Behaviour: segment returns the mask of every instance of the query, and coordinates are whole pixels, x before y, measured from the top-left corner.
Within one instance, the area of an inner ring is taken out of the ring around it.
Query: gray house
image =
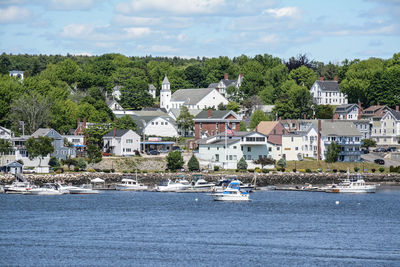
[[[56,130],[48,128],[40,128],[30,136],[37,138],[40,136],[47,136],[53,139],[54,152],[50,155],[60,159],[66,159],[69,157],[73,158],[76,157],[76,152],[75,148],[65,147],[63,138]]]

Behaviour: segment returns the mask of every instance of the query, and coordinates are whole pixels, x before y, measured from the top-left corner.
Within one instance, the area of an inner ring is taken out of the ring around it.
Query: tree
[[[311,69],[306,67],[306,66],[302,66],[300,67],[292,70],[289,74],[288,79],[293,80],[295,81],[297,85],[301,86],[305,86],[307,89],[311,88],[311,87],[316,80],[317,78],[314,71]]]
[[[19,126],[19,121],[24,121],[25,125],[25,134],[31,134],[39,128],[46,125],[50,122],[50,109],[51,105],[46,97],[44,97],[39,94],[34,92],[30,92],[29,94],[26,94],[21,97],[13,102],[11,106],[11,112],[10,116],[16,128],[20,127]]]
[[[326,162],[329,163],[333,163],[337,161],[338,159],[339,154],[341,150],[341,146],[332,141],[330,145],[329,145],[327,149],[327,153]]]
[[[286,65],[289,70],[290,71],[294,69],[296,69],[302,66],[304,66],[310,68],[314,68],[315,63],[314,62],[309,60],[305,54],[300,54],[296,57],[298,58],[293,57],[289,58],[288,62],[285,62]]]
[[[264,167],[264,166],[269,165],[275,165],[275,160],[271,158],[264,157],[253,161],[255,164],[259,164],[261,165],[261,169],[265,168]]]
[[[363,148],[369,149],[369,147],[375,147],[376,145],[376,141],[372,139],[364,139],[362,140],[363,142],[362,147],[365,147]]]
[[[242,170],[247,170],[248,166],[247,162],[245,161],[244,157],[242,157],[237,164],[237,169]]]
[[[36,139],[33,137],[31,137],[27,140],[25,145],[27,150],[29,159],[31,160],[37,157],[39,157],[39,168],[41,164],[41,159],[55,151],[54,150],[54,148],[52,144],[53,139],[47,136],[40,136]]]
[[[79,158],[77,161],[77,164],[74,166],[76,166],[80,169],[78,170],[82,170],[86,169],[87,166],[86,162],[83,158]]]
[[[8,155],[11,150],[12,152],[12,147],[11,143],[7,140],[3,139],[0,139],[0,155]]]
[[[166,158],[167,162],[167,168],[174,171],[183,167],[184,163],[183,157],[179,151],[170,151]]]
[[[334,106],[328,105],[318,105],[316,106],[315,107],[315,117],[318,119],[330,119],[333,117],[334,111]]]
[[[185,137],[187,136],[187,132],[188,130],[192,130],[194,126],[194,119],[193,121],[194,116],[190,114],[187,107],[185,106],[181,106],[180,111],[180,113],[176,121],[177,125],[179,129],[183,129],[185,134],[184,133]]]
[[[89,163],[97,163],[101,161],[102,159],[101,149],[103,146],[103,137],[109,130],[109,126],[101,124],[99,124],[85,129],[84,132],[85,139],[87,144],[88,160]]]
[[[239,112],[240,110],[240,105],[238,103],[234,102],[229,102],[226,107],[227,110],[231,110],[235,112]]]
[[[137,126],[135,122],[132,118],[131,116],[127,115],[124,116],[116,119],[116,120],[114,124],[114,127],[118,129],[129,129],[135,131]]]
[[[286,166],[286,160],[284,158],[280,158],[278,162],[277,161],[277,165],[281,167],[281,168],[285,168]]]
[[[199,161],[197,159],[193,154],[188,163],[188,167],[189,171],[198,171],[200,169],[199,165]]]
[[[242,131],[247,131],[247,129],[246,124],[242,121],[241,120],[240,124],[239,128],[240,126],[239,130]]]
[[[71,157],[68,158],[64,160],[61,160],[61,162],[63,165],[67,165],[68,169],[69,171],[70,169],[70,168],[72,165],[75,166],[77,165],[77,160],[73,158],[69,158]]]
[[[102,160],[102,156],[100,148],[94,144],[88,144],[87,148],[88,158],[88,163],[97,163],[101,161]]]
[[[50,157],[49,164],[49,166],[53,168],[54,169],[56,169],[60,167],[60,160],[59,162],[58,158],[54,157]]]
[[[268,118],[263,111],[259,110],[255,110],[257,111],[254,111],[251,117],[251,118],[250,122],[249,127],[251,130],[255,129],[258,124],[262,121],[267,121],[268,119]]]
[[[133,109],[137,110],[143,107],[153,106],[153,100],[152,96],[148,92],[148,83],[144,80],[136,77],[130,79],[126,82],[125,82],[124,86],[121,90],[121,98],[120,103],[123,108],[128,109]]]

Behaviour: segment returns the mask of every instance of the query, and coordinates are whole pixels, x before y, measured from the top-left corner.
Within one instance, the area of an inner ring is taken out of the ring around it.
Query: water
[[[213,202],[210,195],[190,193],[122,192],[103,192],[97,195],[78,195],[44,196],[0,195],[0,251],[1,265],[80,265],[191,266],[317,266],[400,266],[400,191],[389,190],[370,194],[349,195],[305,192],[293,192],[273,191],[252,193],[252,201],[247,203],[233,203]]]

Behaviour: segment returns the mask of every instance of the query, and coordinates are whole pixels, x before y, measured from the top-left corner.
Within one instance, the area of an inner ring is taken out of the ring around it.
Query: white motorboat
[[[210,183],[205,180],[202,178],[201,178],[194,182],[193,180],[192,184],[192,188],[195,190],[211,190],[215,185],[214,183]]]
[[[241,191],[245,191],[250,192],[254,189],[254,185],[250,183],[246,184],[242,183],[241,181],[237,179],[237,176],[228,176],[224,178],[226,179],[222,179],[218,181],[215,185],[213,189],[214,192],[223,192],[228,185],[233,181],[235,181],[239,182],[240,188]],[[232,178],[234,179],[231,179]]]
[[[10,194],[22,194],[34,188],[29,182],[17,182],[19,181],[15,182],[10,185],[8,185],[4,186],[4,189],[5,193]]]
[[[161,184],[156,187],[156,191],[163,192],[172,192],[185,190],[189,188],[190,184],[186,180],[187,184],[182,180],[178,181],[180,182],[175,182],[169,179],[164,181]]]
[[[221,193],[216,193],[212,194],[214,200],[217,201],[248,201],[250,200],[249,196],[249,192],[240,190],[240,182],[236,180],[231,182],[225,190]]]
[[[69,190],[69,193],[72,194],[97,194],[100,192],[92,189],[91,185],[82,185],[81,187],[73,188]]]
[[[59,190],[55,184],[47,183],[41,187],[30,189],[23,193],[26,195],[59,195],[63,194],[63,192]]]
[[[348,178],[344,180],[340,183],[338,185],[334,184],[325,190],[326,192],[335,193],[375,193],[376,191],[376,185],[367,185],[364,180],[360,174],[357,175],[352,177],[348,176]]]
[[[64,194],[69,194],[70,192],[70,190],[76,189],[80,189],[80,187],[69,185],[68,185],[64,183],[57,183],[58,189]]]
[[[138,191],[147,190],[148,188],[149,187],[140,183],[136,180],[127,178],[125,178],[121,180],[121,183],[116,184],[115,187],[116,190],[125,191]]]

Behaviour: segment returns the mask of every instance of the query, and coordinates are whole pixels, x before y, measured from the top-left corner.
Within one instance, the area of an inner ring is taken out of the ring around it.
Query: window
[[[208,147],[208,150],[210,150],[210,147]]]
[[[199,124],[200,129],[202,129],[202,123]]]
[[[156,123],[153,122],[150,124],[154,125]]]
[[[247,150],[249,152],[251,152],[251,147],[248,147]]]
[[[125,152],[131,152],[131,148],[127,148],[126,147]]]
[[[236,129],[236,123],[232,123],[232,129]]]
[[[295,147],[296,152],[298,149],[298,147]]]
[[[233,156],[231,155],[229,155],[229,160],[232,160],[233,158]]]
[[[133,143],[133,140],[132,139],[128,139],[127,138],[126,143],[129,144]]]
[[[237,155],[233,155],[233,160],[237,161],[235,160],[237,160]]]
[[[168,125],[168,122],[164,122],[165,125]]]
[[[251,160],[252,159],[251,155],[247,155],[247,160]]]
[[[277,150],[280,150],[280,147],[278,145]]]
[[[155,122],[155,125],[158,125],[158,122]]]
[[[160,125],[164,125],[164,123],[162,122],[160,122]]]
[[[272,150],[272,148],[270,147],[268,147],[268,151],[271,152]]]
[[[237,146],[233,146],[233,149],[237,149]]]

